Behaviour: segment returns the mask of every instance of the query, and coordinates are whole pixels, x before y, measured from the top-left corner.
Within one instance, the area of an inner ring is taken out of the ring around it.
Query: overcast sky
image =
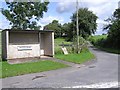
[[[42,27],[47,24],[51,22],[53,21],[51,20],[57,20],[62,24],[66,23],[71,22],[71,19],[70,18],[75,11],[76,9],[76,4],[75,0],[49,0],[50,2],[48,6],[48,10],[47,13],[44,13],[44,17],[39,21],[38,20],[38,25],[41,25]],[[92,12],[98,16],[98,20],[97,21],[98,25],[96,34],[101,34],[106,32],[102,30],[103,24],[107,23],[103,21],[111,16],[113,12],[114,12],[117,7],[118,9],[118,4],[119,0],[78,0],[79,2],[79,8],[82,8],[87,7],[89,10],[94,11]],[[1,29],[5,29],[10,28],[9,23],[9,22],[1,13],[0,11],[0,27]],[[5,4],[4,0],[0,0],[0,8],[7,8],[6,3]]]

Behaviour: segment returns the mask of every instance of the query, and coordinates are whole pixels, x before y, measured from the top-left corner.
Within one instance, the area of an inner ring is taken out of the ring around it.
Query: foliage
[[[67,41],[73,41],[74,33],[76,32],[74,32],[72,23],[65,23],[64,25],[63,23],[62,30],[65,35]]]
[[[95,46],[103,47],[107,47],[109,45],[106,44],[106,40],[108,35],[97,35],[89,37],[89,41]]]
[[[108,30],[108,37],[105,43],[110,46],[107,47],[111,48],[120,49],[120,43],[117,42],[120,42],[120,35],[119,37],[120,33],[120,8],[118,9],[116,9],[115,12],[114,12],[112,17],[107,19],[106,21],[110,23],[103,28]]]
[[[80,8],[78,11],[78,15],[79,29],[79,34],[83,37],[85,38],[92,34],[94,34],[96,30],[97,26],[96,19],[97,21],[97,16],[94,14],[92,13],[94,12],[90,11],[86,8]],[[74,35],[76,35],[76,30],[75,32],[76,28],[76,11],[71,18],[74,31],[75,31]]]
[[[89,36],[88,40],[94,45],[96,45],[98,41],[105,40],[107,37],[107,35],[96,35],[94,36]],[[99,43],[99,45],[100,45],[100,44]]]
[[[79,37],[79,48],[77,48],[77,38],[75,37],[73,41],[72,47],[72,51],[73,53],[77,53],[79,51],[80,52],[84,51],[82,50],[87,50],[88,49],[87,44],[88,44],[86,40],[82,37]],[[79,49],[80,50],[78,50],[78,49]]]
[[[7,63],[7,62],[0,62],[1,63],[2,63],[2,67],[0,67],[0,70],[2,70],[2,76],[0,76],[0,79],[2,77],[3,78],[8,77],[21,75],[31,73],[41,72],[45,71],[58,69],[61,68],[67,67],[68,66],[57,62],[56,62],[48,60],[46,61],[33,62],[18,64],[12,64],[12,65]]]
[[[47,12],[47,4],[48,6],[49,2],[41,2],[41,0],[38,1],[40,2],[11,2],[8,0],[6,0],[6,3],[8,7],[8,9],[3,9],[2,7],[2,14],[10,21],[10,25],[12,25],[12,29],[23,29],[21,30],[25,29],[23,30],[28,29],[32,29],[37,30],[41,27],[39,26],[38,26],[36,22],[41,18],[43,17],[43,13],[46,12]]]
[[[49,25],[44,26],[44,30],[54,30],[55,36],[55,38],[63,36],[62,35],[62,27],[60,23],[56,20],[53,20],[52,23],[47,24]]]
[[[96,20],[97,20],[97,16],[90,11],[86,8],[82,8],[81,10],[80,8],[78,14],[79,12],[79,34],[81,34],[81,36],[85,38],[92,34],[94,34],[96,30],[97,25]],[[64,37],[62,36],[66,37],[66,40],[69,41],[73,41],[73,39],[76,35],[76,14],[75,12],[71,18],[72,22],[67,23],[63,24],[64,25],[59,24],[57,20],[53,20],[53,21],[54,22],[50,23],[44,27],[44,30],[49,29],[51,29],[55,31],[55,38],[58,37]]]
[[[104,51],[117,54],[120,54],[120,49],[116,49],[116,48],[108,46],[111,45],[107,43],[107,39],[108,37],[107,36],[109,35],[94,35],[96,36],[91,36],[89,37],[89,41],[96,47]]]

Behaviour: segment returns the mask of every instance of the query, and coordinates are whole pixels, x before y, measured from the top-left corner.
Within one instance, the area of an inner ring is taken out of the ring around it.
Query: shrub
[[[77,53],[77,52],[79,48],[79,53],[80,52],[87,50],[88,50],[87,44],[88,44],[86,40],[82,37],[79,37],[79,47],[78,49],[77,46],[77,38],[74,38],[74,40],[72,46],[72,53]]]

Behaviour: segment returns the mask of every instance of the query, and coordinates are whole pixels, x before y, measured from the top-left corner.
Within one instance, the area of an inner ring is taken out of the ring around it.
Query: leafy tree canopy
[[[63,23],[62,30],[63,32],[67,38],[65,39],[68,41],[72,41],[73,40],[74,32],[73,26],[72,23],[65,23],[64,25]]]
[[[10,25],[12,25],[12,29],[23,29],[21,30],[25,29],[23,30],[28,29],[33,29],[35,30],[40,28],[40,26],[37,26],[36,20],[37,21],[41,20],[39,19],[43,17],[44,12],[47,12],[47,4],[48,6],[49,2],[41,2],[41,0],[37,0],[37,2],[11,2],[8,0],[6,0],[6,3],[8,7],[8,9],[6,9],[2,8],[2,14],[10,21]]]
[[[78,11],[78,15],[79,29],[80,32],[79,33],[81,36],[85,38],[92,34],[94,34],[97,28],[97,24],[96,21],[98,17],[91,11],[88,10],[88,8],[80,8]],[[71,18],[74,31],[75,29],[76,31],[76,11]]]
[[[55,34],[55,39],[57,37],[61,37],[62,35],[62,27],[60,23],[56,20],[53,20],[52,23],[47,24],[49,25],[44,26],[44,30],[54,30]]]
[[[110,23],[103,28],[106,29],[108,30],[108,37],[106,42],[110,47],[120,49],[120,43],[119,45],[120,39],[120,35],[119,37],[120,33],[120,8],[118,9],[116,9],[113,14],[112,17],[107,19],[106,21],[107,21]]]

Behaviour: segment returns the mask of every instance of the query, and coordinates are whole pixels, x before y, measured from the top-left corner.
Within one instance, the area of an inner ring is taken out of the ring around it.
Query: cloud
[[[71,12],[69,11],[74,10],[75,6],[76,3],[72,2],[73,3],[70,2],[71,0],[68,2],[68,0],[64,1],[60,0],[63,2],[58,2],[58,6],[56,10],[58,13]]]
[[[97,19],[97,21],[95,22],[102,24],[109,24],[107,22],[101,19]]]
[[[116,4],[118,3],[113,2],[115,3],[109,2],[107,2],[103,4],[98,6],[89,6],[89,10],[93,11],[96,15],[97,14],[98,17],[103,17],[107,16],[112,15],[113,11],[117,8]]]
[[[44,26],[50,23],[54,20],[58,20],[59,22],[59,23],[63,24],[64,23],[64,19],[62,17],[56,16],[47,16],[46,14],[46,16],[37,22],[39,26],[40,24],[42,30]]]
[[[103,26],[109,23],[107,22],[105,22],[105,21],[101,19],[97,19],[97,21],[96,21],[98,26],[97,27],[97,31],[96,29],[95,35],[99,35],[104,33],[105,34],[108,32],[104,30],[103,31]]]
[[[109,11],[108,10],[110,11],[112,8],[112,10],[116,8],[117,8],[118,4],[116,7],[116,3],[117,4],[119,0],[110,0],[112,1],[108,0],[81,0],[83,1],[79,0],[78,0],[79,2],[79,7],[84,7],[91,8],[89,9],[93,11],[93,12],[98,14],[107,11],[105,10]],[[58,13],[62,13],[71,11],[75,10],[76,6],[76,0],[58,0],[58,4],[57,11]]]
[[[64,13],[65,12],[75,11],[76,10],[76,0],[66,0],[65,2],[64,0],[61,0],[58,2],[58,6],[56,10],[58,13]],[[91,8],[92,10],[96,11],[96,10],[93,9],[96,9],[96,7],[100,7],[101,5],[104,5],[105,3],[107,3],[108,0],[97,0],[97,1],[96,0],[93,0],[91,1],[91,0],[82,0],[82,1],[78,0],[79,1],[79,8],[81,8],[81,7],[83,8],[84,7],[84,8],[87,7],[87,8]],[[98,10],[97,11],[98,11]]]
[[[83,8],[87,7],[90,11],[94,11],[92,12],[98,16],[98,20],[97,21],[98,25],[96,34],[99,34],[105,31],[102,30],[104,24],[107,24],[107,22],[103,21],[106,19],[112,16],[112,15],[116,8],[118,8],[118,4],[119,0],[78,0],[79,2],[79,8],[83,7],[81,8]],[[71,0],[64,2],[64,0],[60,0],[58,3],[58,5],[57,9],[56,9],[58,13],[65,13],[69,12],[74,13],[76,9],[76,0]]]
[[[58,20],[60,22],[58,23],[63,23],[63,21],[64,21],[62,17],[56,16],[46,16],[39,21],[42,22],[40,23],[47,24],[53,21],[54,20]]]
[[[103,30],[104,23],[103,25],[103,23],[99,23],[97,29],[95,33],[95,35],[99,35],[105,33],[107,33],[107,31]]]

